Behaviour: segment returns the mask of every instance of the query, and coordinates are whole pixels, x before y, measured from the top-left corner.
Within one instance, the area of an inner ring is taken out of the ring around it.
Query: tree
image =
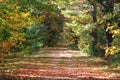
[[[119,24],[119,9],[118,11],[119,6],[116,5],[119,5],[119,1],[117,0],[87,0],[93,5],[94,2],[97,6],[97,14],[99,14],[95,16],[97,16],[97,20],[98,26],[103,26],[102,28],[104,27],[106,35],[105,34],[106,38],[107,41],[106,42],[108,46],[108,47],[103,48],[105,47],[104,46],[100,48],[104,49],[105,49],[105,54],[106,56],[113,55],[117,53],[119,53],[118,47],[119,47],[117,43],[116,45],[116,39],[120,37],[114,37],[119,35],[116,34],[119,34],[118,26]],[[115,51],[113,48],[113,47],[116,49]],[[97,28],[99,31],[101,30]],[[100,37],[99,35],[98,38]]]
[[[3,43],[10,43],[9,48],[7,49],[2,49],[7,51],[7,54],[10,51],[14,52],[21,51],[25,46],[25,42],[29,41],[29,39],[25,37],[29,35],[25,30],[29,30],[26,28],[33,26],[33,30],[35,26],[41,26],[42,24],[46,26],[43,28],[50,27],[51,25],[51,29],[58,29],[53,31],[55,31],[55,33],[57,33],[56,30],[62,30],[62,20],[59,19],[60,18],[62,19],[61,14],[58,9],[57,9],[55,5],[52,5],[49,1],[39,0],[22,0],[3,0],[5,1],[1,1],[0,10],[0,16],[1,14],[0,21],[0,32],[1,34],[0,39],[0,43],[2,46],[2,48],[6,48],[3,45]],[[42,35],[37,34],[38,37],[43,37],[43,35]],[[41,32],[39,33],[43,34],[43,31],[45,30],[40,30]],[[49,34],[55,34],[53,32],[52,30],[51,33]],[[55,38],[57,35],[58,38],[57,34],[56,35],[53,35]],[[50,19],[47,18],[49,15]],[[48,31],[49,32],[48,28],[46,31],[46,32]],[[43,29],[42,27],[41,29]],[[35,32],[37,32],[36,30]],[[53,39],[52,37],[51,39]],[[41,40],[40,42],[42,42]],[[46,24],[43,24],[44,23]]]

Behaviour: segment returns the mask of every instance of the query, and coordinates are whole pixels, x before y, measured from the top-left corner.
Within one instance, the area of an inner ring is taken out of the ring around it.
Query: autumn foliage
[[[6,53],[12,52],[16,52],[23,51],[27,49],[28,50],[34,50],[35,48],[39,48],[38,49],[43,46],[48,45],[48,42],[54,42],[50,44],[50,45],[57,41],[53,40],[54,39],[57,39],[60,32],[62,31],[62,19],[60,20],[58,19],[62,16],[61,13],[58,13],[57,9],[49,3],[43,0],[39,1],[35,0],[34,1],[24,0],[23,1],[17,0],[4,0],[0,1],[0,40],[1,52]],[[49,34],[51,34],[50,38],[49,35]],[[36,7],[36,3],[38,4]],[[31,29],[30,31],[30,27],[32,27]],[[52,40],[50,40],[51,38]],[[44,27],[41,27],[42,26]],[[56,37],[57,35],[57,38]],[[43,42],[44,41],[46,42]]]

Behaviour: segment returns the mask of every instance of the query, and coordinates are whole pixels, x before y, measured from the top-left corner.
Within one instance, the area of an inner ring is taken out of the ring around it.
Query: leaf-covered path
[[[71,50],[65,47],[52,47],[48,48],[44,48],[39,51],[41,52],[33,53],[33,56],[29,57],[19,58],[14,59],[10,59],[6,60],[6,62],[5,66],[10,68],[12,69],[5,70],[6,74],[1,76],[5,76],[3,80],[120,80],[120,70],[117,70],[110,67],[109,66],[106,61],[99,58],[92,57],[86,56],[88,55],[79,51]],[[1,78],[0,80],[2,80]]]

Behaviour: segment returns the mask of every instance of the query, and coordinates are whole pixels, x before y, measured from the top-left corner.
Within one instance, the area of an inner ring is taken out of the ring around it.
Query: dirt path
[[[68,48],[62,47],[53,47],[51,48],[43,48],[40,52],[34,53],[33,54],[31,57],[27,57],[14,59],[9,59],[5,61],[7,62],[6,65],[7,67],[11,67],[11,69],[7,69],[5,70],[6,74],[4,75],[6,75],[3,80],[120,80],[120,70],[117,70],[110,67],[109,66],[106,61],[103,60],[99,58],[92,57],[86,56],[88,55],[79,51],[69,50]],[[0,80],[2,80],[1,78]]]

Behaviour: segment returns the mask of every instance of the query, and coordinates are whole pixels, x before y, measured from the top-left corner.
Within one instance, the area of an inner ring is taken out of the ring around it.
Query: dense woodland
[[[1,62],[0,66],[5,67],[4,63],[6,59],[13,59],[19,57],[29,56],[33,54],[35,52],[37,52],[41,50],[41,48],[47,47],[51,47],[62,46],[60,45],[68,46],[70,50],[71,49],[84,52],[91,56],[100,57],[104,59],[109,63],[112,65],[119,66],[120,64],[120,0],[0,0],[0,62]]]

